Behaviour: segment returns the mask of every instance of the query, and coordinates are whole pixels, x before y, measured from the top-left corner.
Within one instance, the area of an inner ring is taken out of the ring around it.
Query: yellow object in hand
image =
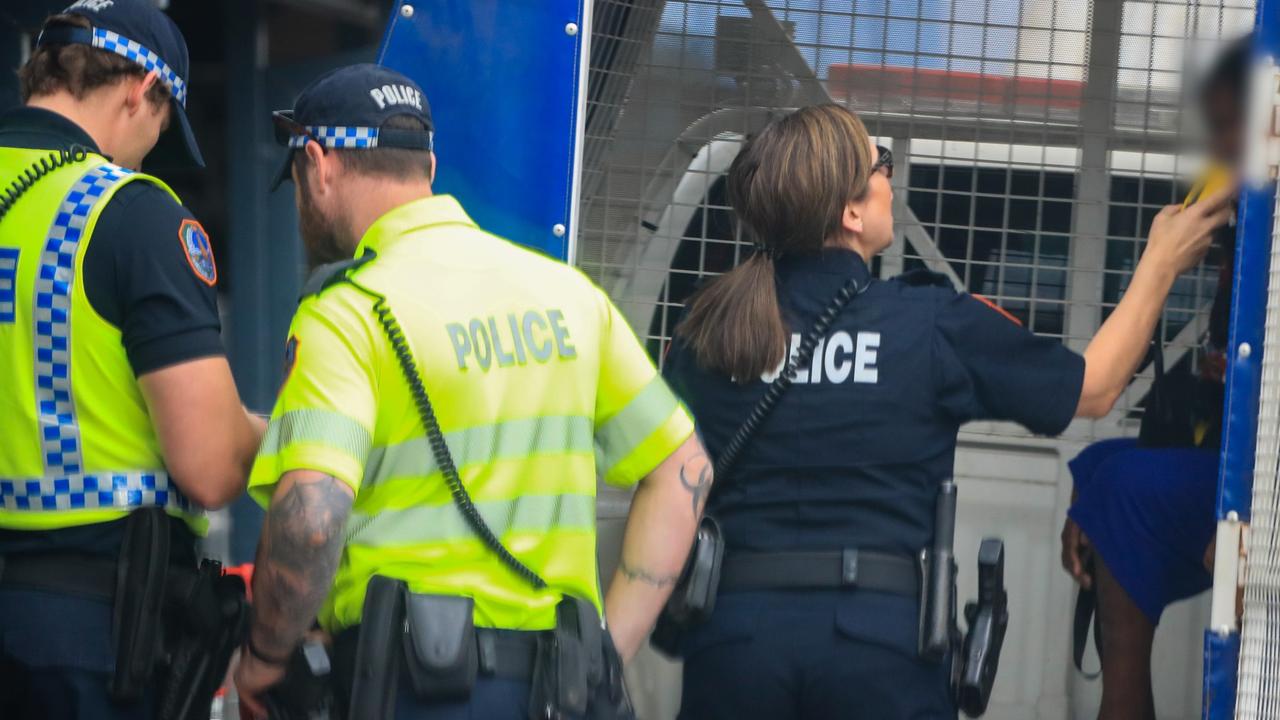
[[[1199,176],[1181,205],[1185,209],[1203,197],[1209,197],[1221,189],[1231,181],[1230,171],[1224,166],[1217,164],[1212,164]]]

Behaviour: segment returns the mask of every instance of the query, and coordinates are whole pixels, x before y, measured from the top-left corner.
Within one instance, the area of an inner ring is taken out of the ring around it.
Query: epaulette
[[[361,257],[325,264],[316,268],[311,272],[303,286],[299,298],[299,302],[311,296],[319,294],[328,288],[346,281],[349,276],[350,272],[368,263],[376,257],[376,252],[367,249]]]
[[[954,283],[948,275],[925,269],[917,269],[900,274],[893,279],[909,286],[934,286],[955,289]]]

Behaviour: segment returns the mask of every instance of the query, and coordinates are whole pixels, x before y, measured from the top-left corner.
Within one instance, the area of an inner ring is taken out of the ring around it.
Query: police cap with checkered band
[[[197,166],[204,167],[204,161],[187,118],[186,110],[189,76],[189,57],[185,39],[173,21],[157,8],[153,0],[79,0],[64,10],[64,14],[77,15],[86,18],[92,27],[84,28],[57,23],[46,26],[37,41],[38,46],[52,45],[83,44],[122,56],[148,71],[155,71],[161,84],[168,90],[172,103],[174,124],[182,135],[189,160]]]
[[[312,141],[328,149],[354,150],[380,148],[396,148],[412,150],[432,150],[434,127],[428,102],[417,83],[396,71],[373,64],[359,64],[338,69],[322,76],[300,94],[292,110],[278,111],[273,114],[277,142],[290,148],[272,186],[273,190],[290,177],[293,152]],[[398,116],[407,116],[422,122],[423,130],[382,127],[388,120]]]

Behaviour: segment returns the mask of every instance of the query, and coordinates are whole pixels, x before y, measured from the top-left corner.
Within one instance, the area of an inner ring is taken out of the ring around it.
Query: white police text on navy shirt
[[[865,384],[877,384],[879,379],[877,361],[882,335],[878,332],[865,331],[854,334],[841,330],[833,333],[816,344],[809,367],[799,368],[794,382],[814,384],[822,383],[841,384],[849,381]],[[792,334],[789,344],[788,360],[798,353],[802,335]],[[767,383],[773,382],[785,367],[783,362],[778,367],[762,376],[762,380]]]

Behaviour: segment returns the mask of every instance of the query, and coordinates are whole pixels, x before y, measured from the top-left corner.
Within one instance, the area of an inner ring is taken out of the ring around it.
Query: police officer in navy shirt
[[[1076,417],[1100,417],[1109,411],[1141,360],[1176,275],[1195,265],[1210,247],[1212,230],[1228,220],[1227,192],[1181,212],[1168,208],[1158,216],[1128,291],[1081,357],[1052,339],[1033,336],[1008,315],[980,298],[954,291],[944,277],[922,272],[880,282],[869,271],[870,260],[892,241],[891,154],[874,146],[856,115],[835,105],[805,108],[769,126],[745,146],[728,173],[729,201],[756,244],[756,252],[738,268],[708,284],[692,299],[668,357],[667,376],[690,408],[712,457],[719,455],[816,319],[851,278],[860,291],[843,309],[789,389],[708,502],[708,513],[720,521],[726,540],[724,572],[713,616],[686,635],[682,718],[861,718],[885,720],[955,716],[946,663],[921,659],[918,649],[920,582],[910,583],[920,550],[931,546],[938,486],[952,475],[958,428],[971,419],[1012,420],[1039,434],[1058,434]],[[833,580],[789,583],[794,570],[825,551],[850,549],[878,556],[877,569],[861,568],[854,583],[842,585],[840,567],[808,573]],[[738,561],[748,557],[779,572],[751,572]]]

